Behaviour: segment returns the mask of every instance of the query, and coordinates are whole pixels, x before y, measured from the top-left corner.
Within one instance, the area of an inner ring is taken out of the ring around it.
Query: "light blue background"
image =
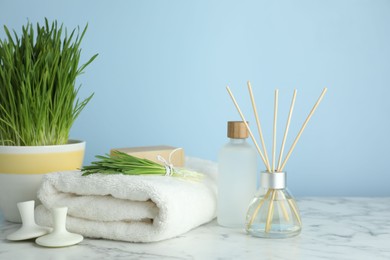
[[[252,82],[260,112],[269,151],[271,151],[273,102],[273,90],[280,88],[279,148],[293,89],[299,89],[287,149],[323,88],[328,87],[328,93],[311,120],[286,167],[289,174],[289,186],[293,193],[300,196],[320,195],[335,196],[343,195],[364,196],[390,196],[389,148],[390,118],[390,0],[341,0],[195,1],[107,1],[0,0],[0,24],[19,30],[27,21],[42,22],[45,17],[63,22],[69,29],[89,23],[89,29],[83,43],[84,60],[98,52],[99,57],[79,80],[83,85],[81,92],[82,98],[95,91],[95,97],[78,119],[72,130],[72,137],[87,140],[86,164],[90,163],[94,155],[107,153],[112,148],[118,147],[166,144],[184,147],[187,154],[216,161],[218,150],[226,141],[226,121],[240,119],[225,89],[227,84],[231,87],[250,122],[254,123],[246,86],[247,79]]]

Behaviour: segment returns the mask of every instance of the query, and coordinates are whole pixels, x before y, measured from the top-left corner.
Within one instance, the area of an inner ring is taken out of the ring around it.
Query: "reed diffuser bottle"
[[[268,238],[285,238],[294,236],[300,233],[302,224],[298,207],[293,197],[286,187],[286,172],[277,172],[271,173],[267,171],[261,172],[261,186],[249,206],[246,219],[246,231],[253,236]]]
[[[217,216],[218,224],[223,226],[235,228],[244,228],[245,220],[248,204],[251,200],[256,189],[257,156],[256,151],[246,140],[248,133],[244,123],[240,121],[229,121],[227,135],[231,139],[220,151],[218,159],[219,166],[218,175],[218,207]]]
[[[327,88],[324,88],[320,96],[307,117],[298,133],[285,157],[283,155],[296,97],[297,91],[294,90],[281,147],[278,162],[276,158],[276,143],[278,104],[278,89],[275,90],[274,103],[274,113],[272,141],[272,153],[269,160],[262,132],[260,120],[258,115],[255,101],[250,82],[248,82],[248,89],[259,133],[262,149],[259,146],[234,96],[229,87],[226,88],[241,117],[246,128],[267,170],[261,173],[261,187],[255,195],[248,208],[245,227],[248,234],[258,237],[271,238],[285,238],[294,236],[300,233],[302,225],[298,207],[294,199],[286,188],[286,174],[283,170],[306,126],[326,93]]]

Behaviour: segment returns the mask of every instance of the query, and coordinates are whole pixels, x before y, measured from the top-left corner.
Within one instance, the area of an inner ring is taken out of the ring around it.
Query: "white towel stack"
[[[42,204],[36,208],[35,216],[38,224],[45,225],[52,225],[49,209],[55,207],[68,206],[67,227],[69,231],[81,234],[86,237],[119,240],[133,242],[151,242],[171,238],[184,233],[215,218],[216,212],[216,185],[215,180],[217,169],[216,163],[195,158],[187,158],[185,166],[205,174],[205,178],[200,182],[184,180],[176,177],[158,176],[133,176],[118,174],[112,175],[94,174],[87,176],[81,176],[81,172],[77,171],[52,173],[47,175],[44,179],[38,194]]]

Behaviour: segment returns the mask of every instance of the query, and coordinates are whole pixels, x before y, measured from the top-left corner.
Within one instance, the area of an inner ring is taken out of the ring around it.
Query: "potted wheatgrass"
[[[14,222],[20,222],[20,217],[16,206],[18,202],[36,199],[36,193],[41,181],[43,174],[55,171],[81,169],[84,154],[85,142],[73,140],[69,140],[69,132],[75,120],[91,99],[93,94],[81,101],[77,97],[80,86],[76,86],[76,79],[92,61],[96,58],[97,54],[92,57],[85,63],[80,65],[81,48],[80,44],[87,30],[87,26],[80,32],[79,28],[72,30],[69,35],[63,25],[58,25],[56,21],[49,23],[46,18],[44,24],[35,26],[29,22],[23,28],[20,36],[14,31],[12,32],[4,25],[5,39],[0,39],[0,209],[5,219]]]

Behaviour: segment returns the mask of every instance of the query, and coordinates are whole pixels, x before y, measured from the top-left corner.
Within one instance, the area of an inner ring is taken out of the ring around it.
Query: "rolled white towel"
[[[196,227],[212,220],[216,215],[216,184],[215,180],[217,169],[216,163],[196,158],[186,158],[186,167],[190,168],[205,174],[205,178],[200,181],[190,181],[175,177],[146,175],[136,176],[117,174],[113,175],[95,174],[82,177],[80,171],[59,172],[46,175],[38,192],[38,197],[43,204],[36,208],[35,215],[38,224],[52,226],[49,208],[68,206],[67,228],[69,231],[81,234],[86,237],[119,240],[133,242],[150,242],[163,240],[180,235]]]

